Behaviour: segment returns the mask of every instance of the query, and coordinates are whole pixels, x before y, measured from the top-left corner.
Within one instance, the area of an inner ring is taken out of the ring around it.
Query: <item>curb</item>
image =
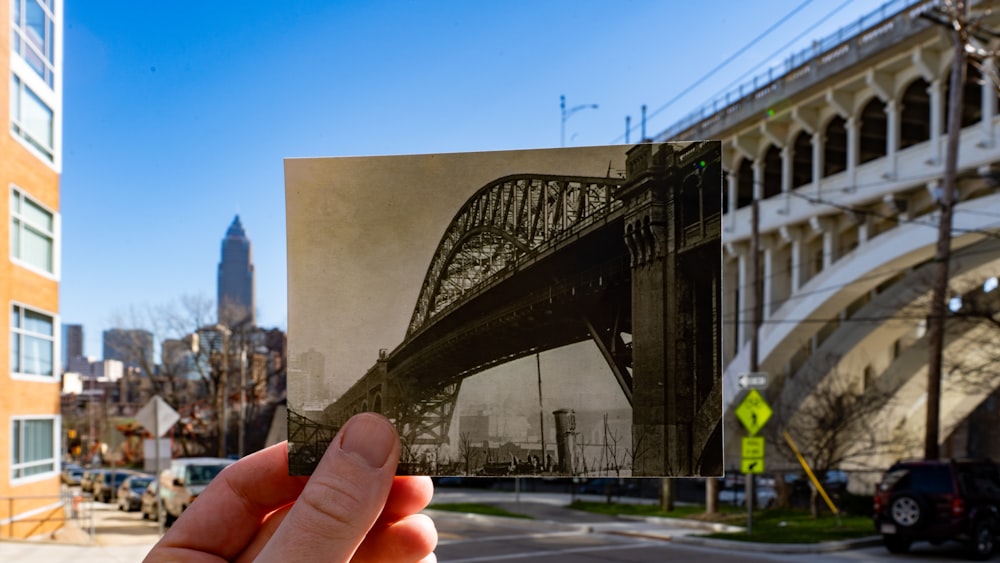
[[[679,518],[647,516],[617,515],[619,519],[629,521],[639,521],[653,524],[666,525],[675,527],[702,530],[725,533],[740,532],[745,530],[745,528],[718,523],[708,522]]]
[[[591,525],[582,523],[568,523],[530,518],[523,518],[504,516],[441,510],[431,509],[424,509],[422,512],[430,516],[437,514],[455,516],[470,520],[485,522],[494,522],[498,521],[516,523],[529,523],[532,525],[539,525],[558,530],[575,533],[589,533],[591,530]]]
[[[875,536],[850,540],[842,540],[809,544],[787,544],[761,543],[727,540],[694,536],[678,536],[673,539],[674,543],[733,550],[776,553],[824,553],[857,549],[882,545],[882,540],[880,536]]]

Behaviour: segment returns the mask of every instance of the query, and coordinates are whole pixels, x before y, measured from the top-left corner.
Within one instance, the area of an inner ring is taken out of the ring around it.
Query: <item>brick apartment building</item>
[[[0,300],[7,311],[0,329],[0,500],[0,537],[26,537],[44,534],[61,524],[42,519],[62,511],[59,476],[61,447],[59,339],[60,223],[60,181],[61,161],[63,0],[0,0],[0,14],[7,15],[7,25],[0,26],[0,74],[6,83],[0,90],[0,120],[7,124],[7,134],[0,135],[0,185],[6,192],[0,199],[4,228],[0,228]]]

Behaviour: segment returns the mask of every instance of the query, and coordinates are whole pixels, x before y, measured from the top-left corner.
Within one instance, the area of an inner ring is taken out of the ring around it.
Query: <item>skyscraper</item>
[[[62,365],[67,370],[70,362],[74,358],[83,356],[83,326],[79,324],[67,324],[63,323],[63,352]]]
[[[248,326],[255,326],[255,299],[254,268],[252,262],[251,244],[241,223],[238,215],[236,215],[222,242],[220,263],[218,273],[217,303],[218,309],[217,319],[220,324],[232,327],[241,324]]]

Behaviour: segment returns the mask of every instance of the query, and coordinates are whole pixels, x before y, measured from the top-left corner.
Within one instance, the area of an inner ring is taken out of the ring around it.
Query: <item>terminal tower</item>
[[[249,327],[255,326],[255,295],[254,268],[252,261],[251,244],[237,214],[228,229],[221,245],[221,262],[219,263],[217,292],[218,322],[229,327],[235,327],[241,325]]]

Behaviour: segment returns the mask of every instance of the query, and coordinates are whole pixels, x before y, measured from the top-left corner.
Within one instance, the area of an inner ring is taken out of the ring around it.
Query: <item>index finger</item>
[[[306,484],[308,477],[288,476],[287,453],[287,442],[282,442],[246,457],[224,469],[186,510],[151,551],[146,561],[175,560],[179,557],[189,561],[197,552],[228,560],[235,558],[253,538],[266,515],[295,501]]]

